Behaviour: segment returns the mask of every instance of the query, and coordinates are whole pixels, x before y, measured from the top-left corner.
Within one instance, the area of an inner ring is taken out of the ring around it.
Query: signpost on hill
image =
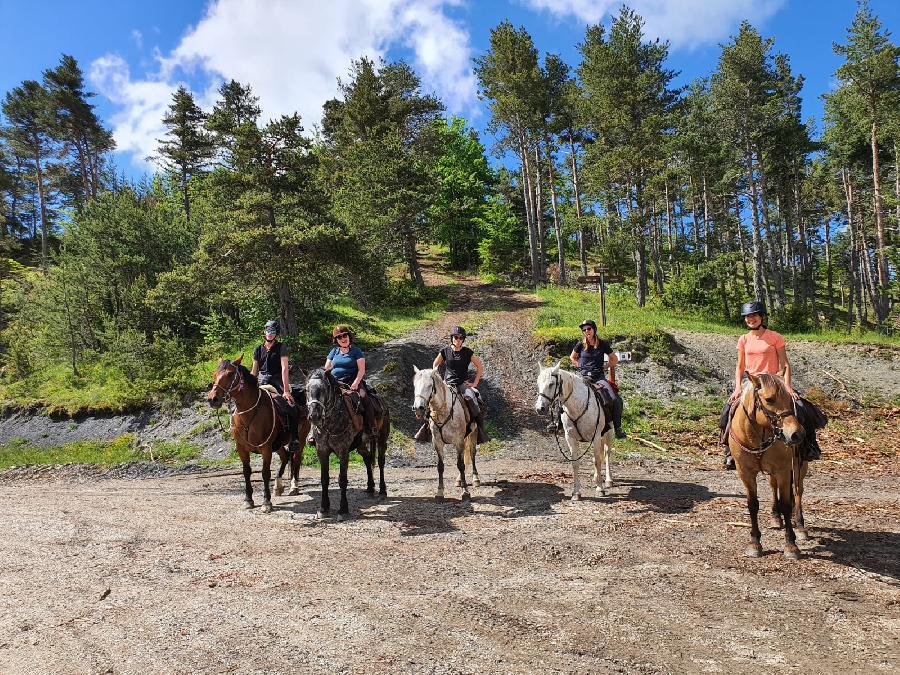
[[[600,296],[600,303],[601,307],[600,318],[600,325],[606,327],[605,294],[606,290],[605,287],[606,283],[618,283],[624,281],[623,275],[609,275],[607,266],[595,266],[593,269],[597,274],[576,277],[579,283],[597,283]]]

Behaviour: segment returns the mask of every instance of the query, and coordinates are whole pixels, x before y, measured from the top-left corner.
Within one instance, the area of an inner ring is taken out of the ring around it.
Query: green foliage
[[[179,442],[157,442],[144,448],[136,447],[134,435],[126,434],[111,441],[78,441],[48,448],[34,446],[24,439],[16,439],[5,445],[0,447],[0,471],[14,466],[83,464],[98,465],[113,465],[133,461],[151,461],[151,451],[153,461],[171,465],[180,466],[196,458],[199,454],[199,448],[194,444]]]
[[[527,259],[527,247],[521,222],[508,203],[497,197],[492,197],[483,208],[477,220],[483,235],[478,245],[478,252],[481,263],[480,270],[483,274],[499,276],[515,272],[523,267]]]

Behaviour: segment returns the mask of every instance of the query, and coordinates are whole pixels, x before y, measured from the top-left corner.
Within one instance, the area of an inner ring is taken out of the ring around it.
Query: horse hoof
[[[761,545],[749,545],[745,550],[745,556],[752,558],[758,558],[762,556],[762,549]]]
[[[245,499],[242,506],[243,509],[248,510],[254,508],[254,503],[252,499]]]
[[[261,510],[262,513],[271,513],[272,509],[272,505],[271,502],[265,502]]]
[[[794,560],[799,560],[801,556],[799,549],[793,545],[789,545],[785,547],[783,555],[785,559]]]
[[[795,529],[795,536],[797,541],[809,541],[809,536],[806,530]]]
[[[455,487],[461,487],[461,479],[459,478],[457,478],[455,482]]]
[[[571,501],[580,501],[581,497],[580,493],[573,493],[571,497]]]
[[[336,518],[337,522],[344,522],[346,518],[347,519],[349,518],[349,514],[345,514],[339,513]]]
[[[460,497],[461,500],[465,502],[466,501],[470,500],[472,497],[472,495],[470,495],[468,490],[465,490]]]
[[[299,489],[299,488],[294,487],[296,488],[293,488],[289,491],[288,496],[296,496],[300,494]]]
[[[318,509],[315,516],[316,520],[323,520],[326,516],[325,512],[322,511]]]
[[[274,491],[274,495],[277,496],[282,496],[284,492],[284,488],[281,486],[276,486]]]
[[[596,488],[596,492],[598,496],[606,497],[606,491],[604,487],[598,486]]]
[[[613,487],[613,481],[611,480],[608,480],[604,481],[603,486],[604,488],[608,489]]]
[[[769,529],[783,529],[783,522],[781,517],[775,516],[771,516],[769,523]]]

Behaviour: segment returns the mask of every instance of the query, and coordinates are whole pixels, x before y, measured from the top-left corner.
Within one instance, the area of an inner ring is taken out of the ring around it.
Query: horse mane
[[[229,366],[234,366],[241,376],[244,384],[250,386],[258,386],[257,379],[251,374],[250,370],[240,363],[236,363],[232,361],[223,359],[219,364],[216,372],[220,372]]]
[[[321,367],[319,367],[311,372],[307,378],[307,382],[313,379],[321,379],[327,381],[336,381],[336,380],[330,370],[328,371]]]

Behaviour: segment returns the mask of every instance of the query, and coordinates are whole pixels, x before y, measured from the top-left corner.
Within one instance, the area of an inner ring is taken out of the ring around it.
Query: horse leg
[[[459,473],[459,480],[462,490],[461,499],[466,500],[471,499],[465,474],[465,439],[457,446],[457,466]]]
[[[784,557],[788,559],[796,560],[800,558],[800,552],[796,545],[796,536],[791,521],[793,502],[791,471],[788,469],[779,472],[777,477],[778,491],[778,500],[779,506],[784,522],[785,544],[784,553]]]
[[[322,519],[330,510],[330,501],[328,493],[329,477],[329,457],[330,451],[325,448],[325,443],[321,441],[317,445],[317,454],[320,465],[320,473],[321,493],[320,506],[317,514],[317,518]]]
[[[295,448],[294,452],[290,453],[291,459],[290,465],[291,477],[291,482],[289,494],[291,496],[295,496],[299,494],[299,470],[302,460],[304,446],[301,444]]]
[[[438,501],[444,500],[444,481],[443,477],[444,471],[444,444],[439,440],[435,439],[433,434],[433,445],[438,457],[437,465],[438,477],[438,487],[434,498]]]
[[[377,455],[379,470],[379,494],[380,498],[386,498],[387,492],[384,471],[386,457],[387,441],[389,434],[389,421],[386,416],[379,436],[377,448],[378,456]]]
[[[606,492],[602,481],[601,480],[603,459],[603,438],[601,437],[595,441],[593,450],[594,468],[593,479],[595,483],[595,488],[598,495],[605,496]]]
[[[778,502],[777,494],[778,494],[777,482],[775,476],[770,473],[767,477],[771,488],[772,496],[772,503],[770,515],[770,528],[775,529],[781,529],[783,526],[783,522]]]
[[[276,476],[274,492],[275,496],[280,496],[284,493],[283,474],[284,472],[289,460],[288,453],[283,447],[278,450],[278,454],[280,461],[280,465]]]
[[[606,435],[602,438],[603,446],[605,469],[605,475],[604,488],[608,489],[613,486],[613,480],[611,476],[610,464],[610,460],[612,453],[612,445],[613,431],[608,431]]]
[[[761,536],[758,520],[759,502],[757,492],[757,470],[743,467],[736,457],[737,468],[746,491],[747,495],[747,505],[751,520],[750,542],[745,551],[745,555],[749,557],[759,557],[762,555]]]
[[[468,456],[471,465],[473,477],[472,482],[472,487],[479,487],[481,484],[480,478],[477,471],[475,460],[477,449],[477,429],[470,437],[470,443],[467,448]]]
[[[808,540],[809,538],[805,523],[802,505],[802,499],[804,487],[804,481],[808,466],[807,462],[800,460],[799,478],[796,482],[796,489],[793,494],[794,500],[794,514],[795,532],[797,540],[802,541]]]
[[[366,491],[370,496],[374,496],[375,491],[374,472],[373,474],[376,448],[377,436],[374,436],[368,444],[368,448],[364,449],[360,447],[359,452],[364,461],[367,473],[367,484]]]
[[[237,451],[241,460],[245,485],[245,497],[242,508],[249,509],[254,507],[254,503],[252,495],[251,473],[250,458],[250,454],[248,450],[242,446],[238,446]]]
[[[579,442],[567,434],[565,438],[570,451],[570,456],[572,457],[573,483],[572,501],[579,501],[581,497],[580,470],[580,459],[578,458],[579,448]]]
[[[270,486],[272,453],[271,448],[263,448],[262,456],[263,456],[262,478],[264,491],[264,501],[262,509],[262,513],[270,513],[272,509]]]
[[[340,456],[339,482],[340,492],[340,503],[337,521],[343,521],[345,516],[349,516],[349,510],[347,498],[348,474],[349,454],[349,450],[344,450]]]

